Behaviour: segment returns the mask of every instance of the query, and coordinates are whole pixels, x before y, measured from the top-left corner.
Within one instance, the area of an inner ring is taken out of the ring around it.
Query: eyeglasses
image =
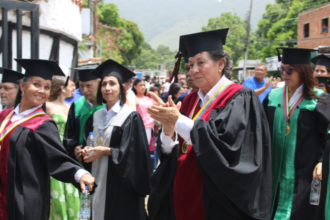
[[[281,75],[283,75],[284,71],[287,75],[291,75],[292,74],[294,69],[293,68],[283,69],[285,68],[280,68],[278,69]]]
[[[178,78],[178,80],[185,80],[185,78]]]
[[[4,90],[5,91],[7,92],[15,88],[12,87],[0,86],[0,92],[3,88]]]
[[[189,89],[189,87],[182,87],[185,89]]]

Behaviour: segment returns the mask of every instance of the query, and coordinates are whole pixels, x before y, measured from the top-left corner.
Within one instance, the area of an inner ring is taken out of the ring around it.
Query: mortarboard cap
[[[183,58],[184,56],[185,63],[188,63],[189,61],[188,50],[187,52],[186,42],[184,40],[185,37],[184,36],[180,36],[179,48],[179,52],[177,53],[180,53]],[[176,58],[178,56],[177,54]]]
[[[284,64],[310,64],[311,62],[311,52],[317,50],[311,49],[302,48],[282,47],[277,47],[276,49],[278,53],[278,60],[282,62]],[[280,55],[280,54],[279,49],[282,49],[282,59]]]
[[[20,73],[21,72],[14,71],[10,69],[4,68],[0,68],[0,72],[3,76],[2,77],[2,83],[6,83],[8,82],[18,84],[18,81],[24,77],[24,74]]]
[[[317,81],[318,81],[319,85],[320,88],[324,90],[322,91],[329,92],[330,88],[329,89],[330,83],[330,77],[316,77]]]
[[[320,55],[319,55],[311,59],[311,62],[315,64],[315,65],[319,65],[324,66],[328,69],[330,69],[330,58],[327,56],[322,54]]]
[[[136,74],[124,66],[111,59],[108,59],[100,65],[94,70],[90,73],[100,78],[102,78],[106,76],[114,76],[118,78],[122,83],[127,81],[136,75]]]
[[[55,61],[48,60],[34,59],[15,59],[15,61],[19,63],[26,71],[25,72],[24,77],[30,77],[35,76],[40,77],[46,80],[52,80],[53,75],[56,75],[65,76],[65,75],[59,66]]]
[[[78,71],[79,81],[86,82],[86,81],[95,80],[99,78],[92,74],[91,73],[94,69],[98,67],[98,65],[86,65],[88,66],[83,66],[72,68],[70,69],[76,70]]]
[[[223,50],[223,45],[225,45],[226,38],[229,28],[224,28],[226,29],[221,29],[203,32],[196,33],[187,35],[184,35],[180,37],[180,50],[181,48],[183,53],[184,49],[185,48],[186,48],[188,57],[192,57],[199,53],[206,51],[210,51]]]

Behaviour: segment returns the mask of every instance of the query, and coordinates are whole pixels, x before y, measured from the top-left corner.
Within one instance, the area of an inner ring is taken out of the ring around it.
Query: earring
[[[21,96],[24,96],[24,90],[21,94]]]
[[[63,93],[67,92],[65,91],[67,90],[62,90]]]
[[[219,73],[221,73],[221,70],[219,68]]]

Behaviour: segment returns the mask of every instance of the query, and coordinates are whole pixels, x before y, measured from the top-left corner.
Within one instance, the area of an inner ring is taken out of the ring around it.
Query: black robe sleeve
[[[150,162],[150,156],[149,147],[146,136],[144,125],[141,117],[138,113],[134,111],[128,117],[121,128],[117,127],[114,127],[112,134],[110,145],[111,149],[111,154],[110,158],[118,177],[120,177],[121,182],[126,189],[139,196],[143,197],[149,194],[150,190],[150,176],[152,172],[152,166]],[[87,138],[88,132],[93,131],[93,115],[91,115],[85,125],[84,134]],[[89,168],[83,164],[86,168],[91,170],[91,164],[89,164]]]
[[[327,139],[327,135],[330,119],[330,96],[328,93],[324,93],[320,95],[321,100],[318,101],[315,110],[317,114],[317,127],[320,140],[322,140],[322,146],[324,147],[319,148],[318,159],[319,163],[323,161],[324,152],[326,145]]]
[[[51,176],[60,181],[74,184],[80,191],[80,185],[75,180],[74,175],[79,169],[83,169],[80,164],[70,157],[68,156],[59,136],[56,124],[51,120],[47,120],[33,133],[38,149],[39,155],[48,171]]]
[[[76,147],[82,144],[83,143],[79,143],[79,138],[80,126],[79,117],[75,117],[75,105],[73,102],[69,110],[67,121],[66,125],[65,130],[63,141],[63,145],[64,145],[69,156],[73,158],[73,159],[77,159],[76,158],[74,154],[74,151]]]
[[[134,110],[124,123],[120,145],[111,147],[111,158],[116,170],[118,175],[122,177],[122,182],[127,189],[136,194],[140,196],[145,196],[149,194],[150,190],[150,176],[152,172],[152,166],[150,162],[150,156],[149,145],[146,136],[144,125],[141,116]]]
[[[237,92],[232,99],[226,105],[223,109],[213,109],[208,122],[204,120],[196,120],[193,128],[191,132],[191,139],[196,154],[199,167],[204,183],[211,197],[220,204],[223,204],[223,194],[228,198],[233,205],[251,217],[258,219],[269,219],[271,203],[271,141],[267,119],[259,99],[253,90],[245,88]],[[230,205],[228,202],[228,210],[230,210]]]

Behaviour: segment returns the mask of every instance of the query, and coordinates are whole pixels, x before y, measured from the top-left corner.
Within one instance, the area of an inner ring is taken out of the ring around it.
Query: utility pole
[[[97,56],[97,37],[96,39],[97,31],[97,25],[98,21],[97,12],[97,6],[98,0],[93,0],[94,2],[94,31],[93,31],[95,43],[94,41],[94,56]]]
[[[90,11],[90,35],[94,35],[93,30],[93,20],[92,5],[92,0],[88,0],[88,7]]]
[[[246,39],[244,51],[245,52],[244,56],[244,60],[243,73],[245,77],[246,74],[246,70],[247,54],[249,41],[250,27],[250,23],[252,10],[253,0],[250,0],[250,7],[247,20],[247,26],[246,35]],[[241,80],[239,74],[239,81]]]

